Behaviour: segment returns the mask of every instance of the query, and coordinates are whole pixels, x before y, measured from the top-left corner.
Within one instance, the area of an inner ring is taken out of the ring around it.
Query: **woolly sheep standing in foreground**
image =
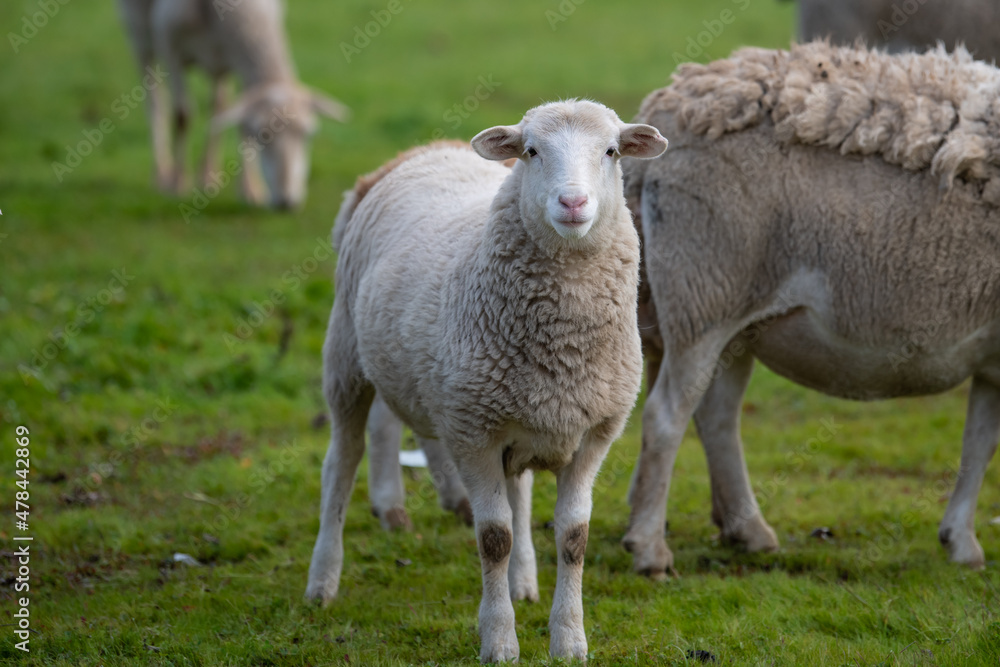
[[[636,119],[656,126],[671,142],[671,151],[659,161],[625,163],[626,195],[644,233],[644,259],[659,330],[642,329],[654,369],[658,345],[663,366],[644,406],[642,449],[630,492],[631,522],[623,543],[633,553],[635,570],[660,577],[673,563],[664,538],[665,508],[675,455],[692,414],[707,456],[712,490],[712,517],[725,539],[756,551],[777,549],[776,535],[762,516],[748,478],[739,431],[742,398],[756,357],[774,371],[798,383],[837,397],[866,400],[939,393],[973,377],[959,475],[938,534],[953,561],[982,568],[985,557],[973,531],[976,499],[1000,432],[1000,208],[1000,70],[974,60],[965,52],[891,55],[815,42],[785,52],[744,48],[725,61],[680,67],[671,85],[647,96]]]
[[[835,44],[848,46],[861,39],[870,46],[884,47],[895,52],[915,50],[920,51],[934,47],[940,40],[950,49],[962,44],[978,59],[994,63],[1000,56],[1000,3],[995,0],[799,0],[798,38],[802,42],[829,37]]]
[[[557,582],[549,626],[551,655],[584,658],[588,650],[583,626],[582,575],[594,478],[611,442],[621,433],[637,394],[641,376],[641,354],[635,314],[639,242],[623,197],[619,156],[655,157],[667,144],[653,127],[623,124],[612,111],[591,101],[550,103],[529,111],[518,125],[486,129],[472,140],[472,149],[431,145],[405,155],[348,194],[334,233],[340,252],[336,278],[337,292],[324,349],[324,388],[331,411],[332,441],[324,463],[320,529],[312,559],[306,596],[328,601],[336,596],[343,560],[343,522],[355,472],[364,449],[365,420],[375,392],[421,437],[440,439],[454,458],[472,504],[482,567],[483,589],[479,625],[482,661],[517,659],[519,653],[511,598],[538,598],[530,531],[530,469],[553,470],[559,492],[554,514],[558,563]],[[482,160],[518,159],[512,169]]]
[[[276,208],[298,207],[305,199],[309,168],[309,140],[317,125],[316,113],[344,122],[350,111],[341,103],[309,89],[298,81],[283,27],[284,3],[280,0],[119,0],[120,9],[140,67],[147,70],[159,59],[167,71],[173,106],[173,144],[171,157],[166,100],[158,87],[151,88],[148,100],[157,182],[161,189],[178,195],[184,188],[185,146],[191,113],[183,72],[190,65],[199,65],[211,79],[213,120],[205,151],[200,178],[202,188],[212,182],[221,130],[238,124],[243,140],[239,149],[242,165],[240,172],[243,196],[251,203],[261,204],[265,202],[250,167],[259,152],[262,173],[269,191],[269,203]],[[244,90],[240,99],[225,111],[224,78],[233,71],[239,76]]]

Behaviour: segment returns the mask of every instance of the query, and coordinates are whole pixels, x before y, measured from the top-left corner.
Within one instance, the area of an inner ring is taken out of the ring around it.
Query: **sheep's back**
[[[812,305],[834,335],[862,346],[899,349],[912,340],[958,341],[1000,318],[1000,212],[981,198],[978,184],[958,181],[949,192],[942,192],[930,171],[908,171],[874,156],[843,155],[821,146],[784,143],[770,121],[714,140],[682,130],[678,119],[666,111],[659,116],[658,128],[671,143],[671,151],[630,177],[641,179],[641,185],[629,184],[641,192],[644,256],[661,324],[665,323],[664,339],[683,346],[720,321],[741,319],[799,276],[819,276],[825,297]]]
[[[375,184],[357,206],[342,233],[337,272],[337,299],[348,299],[366,375],[378,386],[391,405],[417,430],[428,430],[426,412],[420,402],[419,380],[427,376],[441,340],[442,289],[470,259],[482,235],[493,197],[510,169],[485,160],[469,150],[455,147],[443,147],[418,154],[395,167]]]
[[[636,120],[655,124],[655,115],[666,112],[674,114],[681,129],[713,139],[770,121],[774,125],[777,137],[782,143],[819,145],[842,155],[876,155],[888,163],[913,171],[929,170],[940,177],[942,187],[950,187],[959,179],[981,181],[982,197],[996,206],[1000,204],[1000,69],[975,61],[961,48],[951,55],[939,49],[925,54],[891,55],[861,48],[835,47],[822,41],[795,46],[788,52],[751,48],[739,50],[729,58],[703,65],[689,64],[679,67],[671,85],[648,95]]]

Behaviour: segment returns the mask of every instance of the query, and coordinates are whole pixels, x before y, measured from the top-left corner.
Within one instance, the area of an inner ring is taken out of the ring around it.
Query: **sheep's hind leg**
[[[995,451],[1000,433],[1000,388],[977,376],[972,383],[963,438],[961,467],[955,487],[939,529],[939,541],[947,548],[951,560],[979,570],[985,566],[984,552],[975,535],[974,519],[977,500],[987,466]]]
[[[365,380],[357,356],[357,349],[352,326],[337,326],[343,322],[348,323],[346,301],[336,300],[324,348],[324,390],[331,413],[331,442],[323,464],[320,527],[311,560],[306,597],[321,600],[325,603],[336,597],[343,563],[343,530],[346,511],[358,466],[364,453],[364,435],[366,418],[375,394],[374,388]]]
[[[473,514],[466,490],[458,473],[458,469],[447,449],[439,439],[423,438],[417,437],[417,441],[427,458],[429,471],[439,498],[441,507],[456,514],[467,525],[472,526],[474,522]]]
[[[753,370],[753,357],[749,350],[740,355],[734,355],[728,368],[719,367],[719,372],[709,387],[694,414],[695,423],[706,454],[712,487],[713,521],[721,528],[721,538],[724,543],[743,545],[749,552],[776,551],[779,545],[775,532],[765,521],[753,493],[744,457],[740,433],[740,414],[744,394]]]
[[[405,493],[399,460],[400,443],[402,436],[402,425],[380,396],[376,396],[368,415],[367,426],[370,440],[368,477],[369,481],[369,495],[373,514],[379,518],[382,528],[386,530],[412,530],[412,522],[405,508]]]
[[[532,470],[526,470],[521,475],[507,478],[508,499],[512,510],[513,548],[508,573],[508,579],[511,598],[515,600],[526,599],[530,601],[537,601],[539,597],[538,590],[536,556],[531,533],[531,502],[533,475]]]
[[[481,643],[480,658],[482,662],[518,660],[519,648],[515,630],[515,620],[508,582],[508,570],[513,538],[512,531],[512,514],[507,495],[507,486],[500,454],[471,445],[465,449],[474,453],[456,461],[472,505],[482,569],[483,595],[479,611],[479,631]]]
[[[612,440],[620,433],[624,420],[622,418],[597,427],[585,436],[580,447],[569,464],[557,472],[557,498],[554,516],[557,553],[557,580],[549,622],[550,656],[586,660],[588,647],[583,623],[582,580],[585,551],[588,539],[594,481]]]

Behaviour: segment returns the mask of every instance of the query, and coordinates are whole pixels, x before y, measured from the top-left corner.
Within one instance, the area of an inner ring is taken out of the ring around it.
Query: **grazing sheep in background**
[[[390,530],[401,529],[408,530],[412,528],[412,522],[405,508],[405,495],[399,458],[402,425],[382,399],[376,396],[369,413],[367,425],[370,438],[369,455],[369,496],[373,514],[379,518],[383,529]],[[473,525],[472,510],[455,464],[440,440],[415,437],[427,460],[428,468],[442,508],[453,512],[468,525]]]
[[[473,139],[471,148],[434,145],[413,150],[359,183],[346,199],[335,226],[335,241],[340,250],[335,299],[324,349],[324,388],[331,411],[332,442],[324,463],[320,530],[313,554],[306,596],[327,601],[336,597],[343,560],[343,523],[355,472],[364,449],[365,420],[375,392],[421,437],[439,439],[452,455],[471,500],[482,566],[483,596],[479,616],[482,661],[518,658],[512,598],[538,599],[530,524],[531,469],[553,470],[559,492],[554,514],[558,564],[557,582],[549,625],[551,654],[584,659],[588,650],[583,626],[582,575],[594,478],[611,442],[621,433],[640,387],[641,359],[635,312],[639,254],[638,239],[622,195],[619,156],[654,157],[667,145],[654,127],[623,124],[611,110],[589,101],[551,103],[529,111],[518,125],[487,129]],[[518,158],[512,169],[488,161]]]
[[[836,45],[852,45],[859,38],[869,45],[887,48],[891,51],[921,51],[934,46],[941,40],[950,49],[962,44],[978,59],[994,62],[1000,57],[1000,3],[995,0],[912,0],[905,2],[898,0],[799,0],[798,39],[803,42],[829,37]]]
[[[635,570],[660,577],[673,563],[664,538],[665,507],[675,455],[692,414],[707,455],[712,489],[712,517],[726,541],[741,543],[751,551],[777,549],[776,535],[761,516],[748,476],[739,435],[741,403],[756,358],[790,380],[834,396],[863,400],[939,393],[973,377],[960,474],[938,534],[953,561],[982,568],[985,557],[973,531],[976,498],[1000,431],[1000,143],[1000,70],[974,60],[965,52],[894,55],[816,42],[781,51],[744,48],[725,61],[680,67],[671,86],[652,92],[643,103],[636,120],[657,126],[671,142],[671,151],[658,161],[625,163],[626,195],[644,233],[644,259],[659,331],[643,330],[655,366],[658,343],[663,366],[644,407],[642,449],[630,493],[631,519],[623,544],[633,553]]]
[[[309,168],[309,140],[317,125],[318,113],[344,122],[350,112],[343,104],[309,89],[298,81],[283,29],[284,6],[282,0],[244,0],[225,2],[206,0],[119,0],[120,9],[141,69],[149,68],[158,59],[167,70],[173,106],[173,134],[171,155],[167,101],[157,86],[150,90],[149,108],[157,183],[161,189],[178,195],[184,187],[185,144],[191,113],[183,71],[192,64],[201,67],[211,79],[213,120],[201,169],[200,184],[210,184],[218,152],[219,133],[229,125],[238,125],[243,139],[240,148],[242,167],[240,173],[243,196],[251,203],[263,204],[265,200],[248,164],[260,153],[260,168],[269,191],[269,204],[277,208],[297,207],[305,200]],[[233,71],[240,78],[243,89],[240,99],[225,111],[224,78]]]

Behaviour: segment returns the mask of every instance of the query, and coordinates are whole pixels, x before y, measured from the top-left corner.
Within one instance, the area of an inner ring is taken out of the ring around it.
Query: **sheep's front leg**
[[[977,499],[983,481],[985,470],[996,449],[1000,432],[1000,388],[977,376],[972,383],[964,431],[960,473],[939,530],[939,541],[948,549],[951,560],[978,569],[985,567],[984,553],[975,535],[974,521]]]
[[[169,101],[162,86],[158,84],[150,88],[147,103],[149,112],[154,160],[156,185],[161,191],[173,193],[174,189],[174,171],[172,157],[170,150],[170,120]]]
[[[220,132],[210,129],[206,138],[205,148],[200,171],[199,183],[202,188],[206,188],[214,179],[213,169],[218,162],[221,137]],[[226,106],[226,86],[221,77],[213,77],[211,83],[211,114],[208,118],[215,118],[222,113]],[[215,183],[221,188],[221,183]]]
[[[557,472],[557,500],[554,514],[557,552],[557,582],[549,622],[550,656],[586,659],[588,647],[583,623],[582,580],[584,557],[589,531],[589,523],[592,507],[592,491],[595,478],[612,440],[619,434],[624,421],[624,416],[615,423],[596,428],[584,437],[581,447],[569,464]]]
[[[479,612],[479,631],[481,642],[480,658],[482,662],[516,660],[519,656],[519,647],[516,636],[514,612],[508,586],[508,568],[512,546],[512,515],[507,496],[507,487],[500,452],[485,450],[456,461],[471,501],[482,568],[483,594]]]
[[[171,74],[169,81],[173,106],[172,115],[172,147],[171,172],[166,180],[167,189],[173,194],[178,195],[182,193],[185,187],[186,144],[191,118],[191,107],[183,76],[184,68],[178,56],[171,50],[167,50],[164,54],[163,59],[167,69]],[[160,140],[154,136],[154,141]]]
[[[240,133],[242,150],[240,149],[242,165],[240,176],[240,195],[249,205],[263,205],[266,201],[259,173],[259,154],[262,149],[262,145],[253,134],[241,127]]]
[[[642,447],[634,471],[629,496],[631,511],[628,530],[622,541],[624,547],[633,554],[633,569],[656,580],[664,579],[673,565],[673,555],[665,541],[666,508],[674,462],[689,420],[711,381],[718,358],[725,345],[736,331],[728,332],[718,329],[707,334],[696,344],[686,349],[667,349],[664,358],[664,371],[659,373],[652,391],[647,397],[643,411]],[[661,326],[661,330],[669,330],[668,326]],[[653,254],[650,261],[657,261]]]
[[[513,548],[508,575],[510,594],[513,600],[526,599],[530,601],[538,601],[538,590],[536,556],[531,533],[531,501],[533,474],[531,470],[526,470],[521,475],[507,478],[507,492],[513,516]]]

